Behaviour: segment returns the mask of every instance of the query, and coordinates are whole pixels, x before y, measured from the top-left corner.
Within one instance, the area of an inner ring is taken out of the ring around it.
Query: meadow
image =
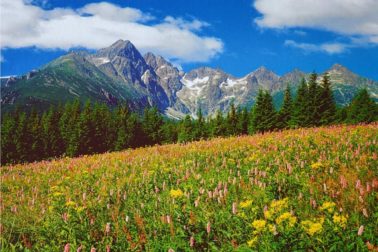
[[[150,147],[103,154],[1,167],[1,251],[333,251],[378,251],[378,123],[355,126],[337,126],[291,130],[248,136],[221,138],[184,144],[176,144]]]

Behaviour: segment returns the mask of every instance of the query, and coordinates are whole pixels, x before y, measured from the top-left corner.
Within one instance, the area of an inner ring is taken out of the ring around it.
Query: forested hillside
[[[142,115],[132,112],[126,104],[112,109],[103,104],[91,104],[89,101],[83,105],[77,100],[64,106],[54,107],[41,115],[34,110],[29,114],[19,110],[4,116],[2,122],[1,146],[2,150],[2,163],[29,162],[55,157],[68,156],[72,157],[81,155],[108,152],[157,144],[185,142],[222,136],[234,136],[301,127],[314,127],[324,125],[345,123],[354,124],[362,122],[368,123],[378,120],[378,110],[377,105],[369,96],[368,92],[364,89],[359,92],[348,106],[342,107],[337,107],[334,100],[328,75],[323,75],[321,84],[317,82],[317,75],[313,73],[308,83],[303,78],[296,94],[292,94],[290,86],[285,89],[283,105],[279,110],[275,110],[272,97],[269,92],[260,90],[257,96],[255,105],[250,110],[245,107],[236,107],[232,104],[228,113],[224,114],[219,110],[214,117],[205,118],[200,109],[194,119],[188,115],[181,121],[164,118],[156,107],[145,109]]]

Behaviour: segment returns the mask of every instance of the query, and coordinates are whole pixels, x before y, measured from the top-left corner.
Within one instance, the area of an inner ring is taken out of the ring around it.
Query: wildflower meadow
[[[7,166],[1,167],[1,251],[333,251],[378,251],[378,123],[358,126],[337,126],[291,130],[248,136],[221,138],[184,144],[173,144],[102,154]]]

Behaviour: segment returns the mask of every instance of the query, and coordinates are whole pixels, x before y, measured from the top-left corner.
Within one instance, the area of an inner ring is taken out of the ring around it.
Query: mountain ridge
[[[126,102],[131,109],[141,111],[147,106],[156,106],[163,113],[170,117],[181,118],[188,114],[195,117],[200,108],[205,116],[211,116],[218,110],[227,111],[231,104],[250,107],[253,103],[259,89],[264,89],[271,92],[277,106],[282,102],[282,94],[287,84],[291,85],[295,92],[301,78],[308,79],[309,73],[303,72],[297,68],[280,76],[264,66],[260,67],[240,78],[234,76],[218,68],[200,67],[184,73],[163,57],[149,52],[142,55],[129,40],[119,40],[108,47],[101,49],[94,53],[89,53],[85,51],[70,52],[21,77],[13,77],[6,79],[1,79],[1,105],[7,111],[18,105],[29,107],[36,104],[43,109],[49,104],[63,103],[76,97],[82,100],[87,99],[106,103],[111,106]],[[378,102],[378,82],[359,76],[340,64],[336,63],[327,70],[331,80],[336,101],[339,105],[346,105],[360,88],[367,88],[374,99]]]

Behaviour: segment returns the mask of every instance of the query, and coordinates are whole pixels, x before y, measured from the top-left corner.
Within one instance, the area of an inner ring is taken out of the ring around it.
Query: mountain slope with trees
[[[92,103],[105,103],[112,108],[124,103],[134,112],[142,113],[145,107],[157,107],[160,113],[172,118],[182,119],[188,114],[195,118],[200,109],[204,117],[215,116],[218,109],[223,113],[227,113],[232,105],[250,108],[255,102],[260,89],[266,90],[272,94],[274,107],[280,108],[284,98],[285,88],[289,84],[295,93],[300,86],[300,81],[303,77],[307,81],[311,82],[311,75],[296,69],[286,74],[279,76],[265,67],[261,67],[240,78],[235,77],[219,69],[204,67],[192,70],[186,73],[178,69],[162,57],[149,53],[143,56],[130,41],[119,40],[108,47],[99,50],[93,53],[83,51],[71,52],[55,60],[38,70],[30,72],[23,76],[1,79],[1,102],[2,112],[13,111],[18,107],[30,113],[31,106],[42,112],[52,105],[57,105],[78,99],[83,103],[89,99]],[[335,64],[328,70],[331,87],[337,105],[347,105],[360,88],[366,88],[372,98],[378,102],[378,83],[374,81],[358,76],[339,64]],[[316,82],[321,83],[321,78],[317,78]]]
[[[348,106],[337,108],[334,99],[328,74],[323,75],[321,85],[317,81],[317,74],[313,73],[308,83],[303,78],[297,92],[293,97],[290,86],[286,87],[283,106],[278,110],[275,109],[272,97],[268,91],[260,90],[257,96],[255,105],[250,109],[231,104],[229,111],[225,115],[218,109],[216,116],[205,118],[200,109],[197,114],[195,119],[188,115],[181,121],[164,118],[156,107],[146,108],[142,116],[130,110],[126,104],[120,105],[112,110],[105,104],[87,102],[82,104],[77,100],[64,106],[58,106],[52,107],[41,115],[33,108],[30,114],[20,109],[4,116],[2,122],[1,146],[2,152],[1,163],[28,162],[54,157],[67,156],[74,156],[106,152],[157,144],[180,142],[185,142],[222,136],[233,136],[266,132],[301,127],[313,127],[338,123],[368,123],[378,120],[378,106],[369,95],[366,89],[361,89]]]

